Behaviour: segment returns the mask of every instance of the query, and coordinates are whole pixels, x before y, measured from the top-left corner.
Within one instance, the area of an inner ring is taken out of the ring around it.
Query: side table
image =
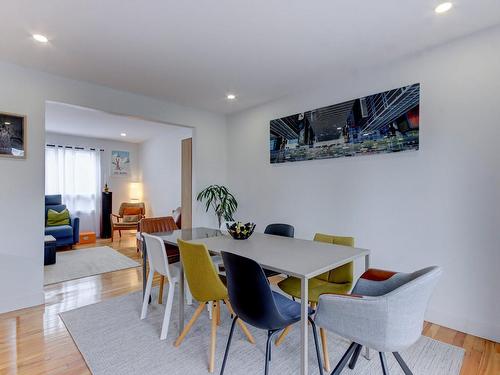
[[[44,242],[44,265],[48,265],[55,264],[56,262],[56,239],[51,235],[45,235]]]

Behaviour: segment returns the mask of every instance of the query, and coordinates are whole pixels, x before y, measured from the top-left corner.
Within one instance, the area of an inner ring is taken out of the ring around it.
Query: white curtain
[[[63,203],[66,205],[70,213],[80,218],[80,231],[93,231],[99,234],[100,217],[101,177],[101,170],[100,151],[97,150],[47,146],[45,154],[45,194],[61,194]]]

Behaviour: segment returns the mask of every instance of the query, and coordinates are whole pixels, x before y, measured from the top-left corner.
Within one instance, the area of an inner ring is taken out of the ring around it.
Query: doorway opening
[[[57,102],[46,102],[45,191],[46,196],[45,221],[46,248],[50,248],[49,259],[45,259],[46,266],[56,263],[61,254],[78,254],[78,250],[110,248],[137,261],[139,256],[136,244],[136,234],[140,220],[144,218],[172,216],[178,225],[187,228],[192,224],[192,128],[158,122]],[[122,269],[119,259],[109,259],[111,268],[89,271],[93,274]],[[73,278],[83,277],[78,274],[63,276]],[[89,250],[82,255],[91,256]]]

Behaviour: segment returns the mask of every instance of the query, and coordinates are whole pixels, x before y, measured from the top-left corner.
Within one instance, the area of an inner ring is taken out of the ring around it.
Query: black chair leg
[[[312,328],[315,345],[320,375],[323,375],[323,368],[320,350],[318,340],[317,333],[317,329],[315,323],[311,317],[308,317],[309,321],[311,324],[311,328]]]
[[[381,352],[379,352],[379,355],[382,367],[383,375],[389,375],[389,373],[386,358],[385,353]]]
[[[357,345],[349,363],[349,367],[352,371],[354,369],[360,354],[362,347],[362,345],[358,344]]]
[[[351,357],[357,345],[358,344],[353,342],[343,356],[332,372],[331,375],[339,375],[342,371]]]
[[[230,347],[235,326],[236,323],[238,318],[239,317],[235,316],[232,323],[229,336],[228,339],[222,365],[221,368],[220,375],[223,375]]]
[[[272,358],[272,344],[269,349],[268,357],[268,361],[271,362]],[[273,334],[273,332],[269,331],[268,333],[268,337],[271,337]]]
[[[401,356],[398,352],[393,352],[393,354],[395,358],[399,364],[405,374],[406,375],[413,375],[412,371],[409,368]]]
[[[273,331],[268,331],[268,336],[266,344],[266,351],[265,370],[265,375],[268,375],[269,371],[269,365],[271,358],[271,342],[273,335]]]

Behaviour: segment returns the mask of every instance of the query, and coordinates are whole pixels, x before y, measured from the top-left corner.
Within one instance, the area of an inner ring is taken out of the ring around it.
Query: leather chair
[[[189,243],[178,239],[178,243],[181,259],[186,277],[192,296],[200,303],[194,314],[174,344],[177,348],[180,345],[201,313],[206,304],[210,304],[212,308],[211,335],[211,339],[209,361],[209,372],[213,372],[215,367],[216,332],[217,327],[220,323],[220,302],[224,302],[231,315],[235,315],[228,298],[228,292],[218,274],[207,249],[204,244]],[[255,343],[254,339],[243,322],[239,320],[239,325],[250,343]]]
[[[67,246],[72,246],[79,242],[79,226],[80,218],[70,214],[70,221],[69,225],[51,226],[45,226],[45,235],[52,235],[56,240],[56,247]],[[45,223],[47,223],[47,214],[49,209],[51,209],[60,212],[67,208],[66,205],[62,204],[62,195],[45,195]]]
[[[424,320],[424,314],[429,300],[442,272],[440,267],[434,266],[411,273],[400,273],[371,269],[367,270],[356,283],[351,295],[324,294],[320,296],[315,321],[317,325],[348,339],[353,342],[333,371],[333,375],[340,374],[349,361],[349,368],[354,369],[361,350],[364,346],[378,351],[384,374],[388,374],[385,352],[392,352],[397,361],[406,375],[412,374],[399,352],[408,348],[420,338]]]
[[[263,270],[259,264],[252,260],[232,253],[222,252],[222,256],[226,272],[229,297],[235,312],[227,344],[220,374],[223,375],[236,322],[244,321],[253,326],[267,331],[267,338],[265,364],[265,375],[269,374],[269,363],[271,359],[271,339],[286,327],[301,321],[300,304],[276,292],[272,291]],[[321,359],[315,323],[309,316],[310,321],[313,332],[319,369],[321,375],[323,374]],[[314,309],[309,309],[309,315],[314,313]]]
[[[150,233],[168,232],[179,229],[178,228],[172,216],[165,217],[145,218],[140,220],[139,225],[139,233]],[[179,262],[179,251],[176,246],[168,245],[164,245],[165,250],[168,258],[168,262],[171,264]],[[163,296],[165,277],[163,274],[160,277],[160,283],[158,299],[158,303],[162,304],[163,300]],[[138,252],[141,247],[138,240],[137,246]]]
[[[121,238],[121,230],[137,230],[140,220],[145,217],[145,205],[143,202],[135,203],[123,202],[120,206],[118,214],[111,214],[110,217],[112,233],[111,239],[115,231],[118,231]],[[127,211],[131,209],[137,212],[129,216],[136,216],[136,220],[126,221]]]

